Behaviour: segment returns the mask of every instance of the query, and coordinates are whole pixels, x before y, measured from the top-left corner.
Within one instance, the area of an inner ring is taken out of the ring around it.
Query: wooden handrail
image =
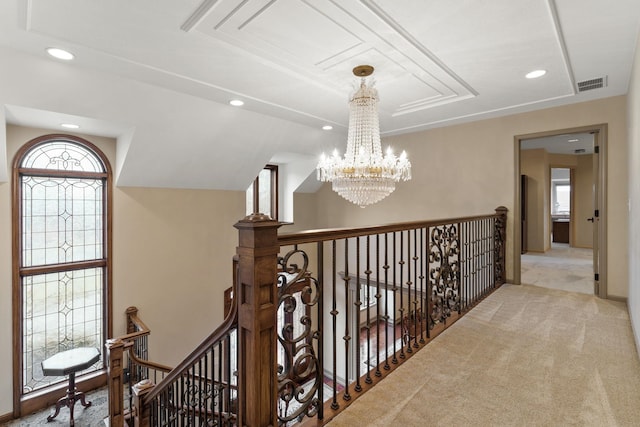
[[[127,330],[128,333],[132,333],[134,329],[135,330],[146,332],[150,332],[150,328],[137,316],[138,311],[137,307],[131,306],[126,309],[125,313],[126,313],[128,319]]]
[[[130,358],[134,361],[136,365],[143,367],[152,369],[163,372],[170,372],[173,368],[169,367],[169,366],[147,360],[140,359],[135,353],[133,348],[134,344],[133,340],[125,343],[124,347],[127,351]]]
[[[446,224],[466,222],[486,218],[497,218],[501,216],[500,212],[492,215],[480,215],[460,217],[455,218],[408,222],[352,228],[332,228],[302,231],[302,232],[278,234],[278,243],[282,246],[286,246],[298,244],[313,243],[322,241],[335,240],[377,234],[382,234],[390,232],[401,231],[438,226]]]

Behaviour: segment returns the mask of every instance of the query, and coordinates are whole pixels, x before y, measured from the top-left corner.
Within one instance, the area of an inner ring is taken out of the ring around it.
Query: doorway
[[[516,194],[514,218],[518,218],[520,223],[515,229],[514,260],[514,283],[523,283],[597,295],[603,298],[607,297],[606,278],[606,213],[602,208],[606,200],[605,184],[606,124],[568,129],[516,136]]]

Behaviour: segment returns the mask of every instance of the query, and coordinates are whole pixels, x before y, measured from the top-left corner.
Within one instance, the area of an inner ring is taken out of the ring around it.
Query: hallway
[[[640,418],[640,363],[633,339],[627,309],[624,303],[601,299],[593,296],[528,285],[504,285],[355,402],[328,424],[332,427],[360,425],[375,426],[569,426],[623,426],[638,425]]]
[[[521,255],[521,283],[531,285],[592,295],[594,294],[593,267],[593,253],[592,249],[572,248],[567,244],[553,243],[551,249],[544,253],[527,252]]]

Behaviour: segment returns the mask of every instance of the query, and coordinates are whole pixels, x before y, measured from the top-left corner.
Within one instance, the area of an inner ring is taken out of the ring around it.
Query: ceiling
[[[383,137],[626,93],[639,29],[640,3],[636,0],[498,0],[483,2],[471,0],[430,1],[420,0],[118,0],[102,1],[70,0],[3,0],[0,4],[0,101],[5,123],[41,127],[61,132],[60,122],[79,123],[79,132],[117,138],[116,181],[117,185],[244,190],[267,162],[282,162],[291,189],[314,191],[313,172],[319,153],[346,146],[347,101],[356,81],[350,70],[360,64],[375,66],[373,78],[380,95],[380,124]],[[75,54],[75,60],[66,62],[47,57],[45,47],[65,48]],[[602,88],[578,91],[580,82],[602,78]],[[541,79],[526,79],[523,75],[538,68],[548,71]],[[6,162],[0,161],[0,181],[7,178]],[[7,154],[3,135],[0,139],[0,160]],[[243,99],[243,107],[228,106],[229,99]],[[333,130],[320,130],[327,123]]]
[[[594,135],[585,131],[583,133],[561,134],[544,137],[521,140],[520,148],[524,150],[537,149],[545,149],[548,153],[559,154],[582,155],[594,154]]]

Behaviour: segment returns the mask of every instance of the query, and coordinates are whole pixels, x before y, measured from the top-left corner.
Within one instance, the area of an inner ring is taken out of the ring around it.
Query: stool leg
[[[59,399],[55,406],[55,410],[54,414],[47,417],[47,422],[52,421],[59,413],[61,407],[65,406],[70,407],[71,412],[70,419],[70,425],[73,426],[74,425],[73,414],[74,399],[75,387],[75,373],[69,373],[69,383],[67,393],[65,397]]]
[[[86,402],[85,399],[85,393],[83,392],[78,392],[76,395],[76,400],[78,400],[79,399],[81,403],[84,407],[88,407],[92,405],[92,402]]]
[[[48,416],[47,418],[47,422],[49,422],[53,420],[59,413],[60,409],[63,405],[61,404],[61,400],[66,400],[66,398],[62,398],[62,399],[58,401],[55,407],[55,411],[54,414]]]
[[[55,409],[55,413],[47,417],[47,422],[52,421],[59,413],[61,407],[66,406],[69,408],[70,414],[70,426],[74,426],[74,412],[75,402],[79,400],[84,407],[89,407],[93,403],[85,401],[85,393],[77,390],[75,384],[75,373],[69,373],[69,384],[66,396],[58,400]]]

